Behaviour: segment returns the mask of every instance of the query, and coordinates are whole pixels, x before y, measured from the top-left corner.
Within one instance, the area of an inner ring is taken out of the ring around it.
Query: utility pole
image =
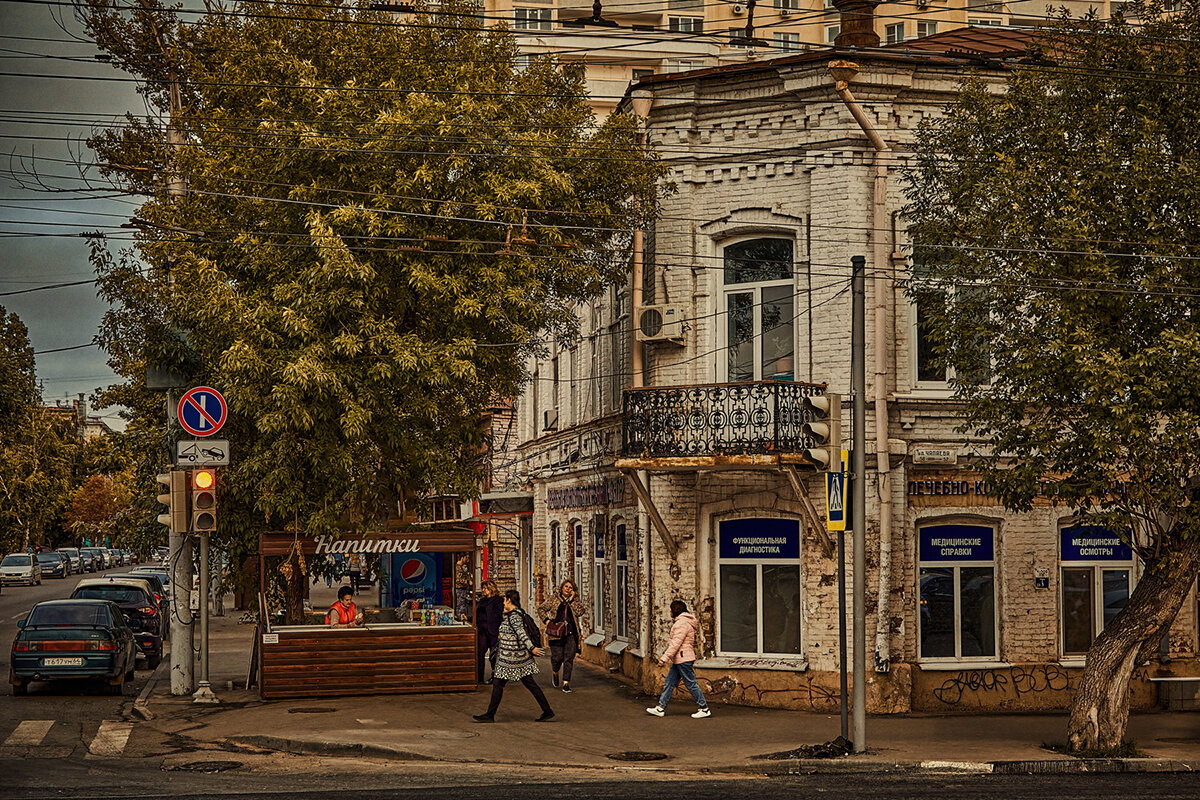
[[[851,462],[853,542],[853,752],[866,752],[865,685],[866,676],[865,589],[866,574],[865,563],[865,531],[866,527],[865,494],[865,257],[855,255],[852,260],[852,349],[851,372],[853,443]]]

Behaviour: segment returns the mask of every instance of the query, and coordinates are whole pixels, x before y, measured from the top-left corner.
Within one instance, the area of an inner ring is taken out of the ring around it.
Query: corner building
[[[1024,50],[1025,33],[966,28],[895,48],[822,52],[647,78],[631,90],[622,107],[643,104],[648,143],[669,163],[674,186],[645,242],[642,275],[581,310],[581,340],[529,365],[533,379],[520,402],[516,481],[531,490],[534,581],[539,600],[567,576],[577,581],[591,616],[583,657],[628,675],[650,693],[661,689],[664,673],[654,662],[668,642],[670,601],[679,597],[699,614],[703,635],[695,670],[711,702],[835,712],[839,684],[836,534],[825,531],[823,478],[803,456],[800,403],[823,388],[843,394],[843,441],[850,444],[850,258],[866,256],[867,702],[870,713],[1036,710],[1066,707],[1091,641],[1122,606],[1137,582],[1139,566],[1127,547],[1109,532],[1079,525],[1070,511],[1043,504],[1024,514],[1006,511],[964,463],[946,371],[922,350],[919,309],[899,287],[915,271],[904,231],[902,173],[919,123],[942,115],[968,65],[1001,92],[1007,72]],[[1197,601],[1194,587],[1155,660],[1138,668],[1131,685],[1133,708],[1150,708],[1158,701],[1157,677],[1197,675]],[[850,605],[852,541],[847,535],[847,609]],[[646,310],[657,310],[663,327],[647,326]],[[635,342],[633,321],[641,318],[643,340]]]

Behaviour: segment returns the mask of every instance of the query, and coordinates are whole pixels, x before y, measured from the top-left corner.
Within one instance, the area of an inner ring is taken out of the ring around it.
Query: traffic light
[[[838,473],[842,472],[841,461],[841,395],[832,393],[804,397],[804,417],[808,420],[802,425],[802,432],[812,440],[814,446],[805,449],[804,454],[823,471]]]
[[[191,470],[191,495],[192,531],[196,533],[210,533],[216,530],[216,497],[217,491],[216,470],[209,468]]]
[[[167,507],[167,512],[159,515],[156,521],[167,526],[171,533],[187,533],[189,517],[187,486],[186,488],[187,474],[179,469],[156,475],[156,481],[167,487],[167,493],[158,495],[156,500]]]

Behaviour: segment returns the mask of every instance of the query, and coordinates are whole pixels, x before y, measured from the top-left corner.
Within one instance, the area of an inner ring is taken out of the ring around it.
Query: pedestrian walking
[[[488,655],[492,676],[495,675],[498,654],[499,630],[504,611],[504,599],[499,594],[495,580],[488,579],[482,583],[482,598],[476,603],[477,651],[477,680],[483,683],[484,671],[483,665],[485,654]]]
[[[472,716],[476,722],[491,723],[501,702],[505,686],[509,680],[520,680],[533,696],[543,711],[536,721],[541,722],[548,721],[555,716],[543,692],[533,677],[539,670],[533,658],[544,654],[544,650],[535,643],[526,630],[525,613],[521,608],[519,592],[510,589],[504,594],[503,606],[504,612],[499,628],[499,653],[493,677],[490,703],[485,713]]]
[[[662,718],[676,687],[681,679],[700,708],[690,716],[700,719],[712,716],[695,676],[693,666],[696,658],[695,641],[699,625],[694,615],[688,612],[686,604],[681,600],[674,600],[670,607],[673,621],[668,647],[658,662],[663,665],[671,662],[663,691],[656,706],[645,709],[647,713]]]
[[[359,587],[359,583],[362,570],[362,557],[357,553],[352,553],[349,557],[349,576],[351,588],[354,594],[357,594]]]
[[[574,580],[567,579],[562,582],[557,593],[545,601],[539,609],[539,617],[543,620],[550,647],[553,685],[566,693],[571,693],[570,683],[575,656],[580,652],[581,631],[587,613]]]

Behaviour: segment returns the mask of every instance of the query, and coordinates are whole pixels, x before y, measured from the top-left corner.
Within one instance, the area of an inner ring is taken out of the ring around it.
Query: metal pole
[[[839,629],[840,710],[841,726],[841,735],[844,740],[850,740],[848,719],[849,707],[847,648],[847,626],[845,540],[845,531],[841,531],[837,533],[838,539],[837,553],[838,559],[838,583]]]
[[[865,496],[865,257],[855,255],[852,259],[852,349],[851,372],[853,403],[853,446],[851,462],[853,541],[853,746],[855,753],[866,752],[865,707],[865,659],[866,647],[865,624],[865,531],[866,527]]]
[[[211,689],[209,677],[208,615],[210,570],[209,569],[209,534],[203,533],[198,535],[200,540],[200,583],[199,614],[200,642],[200,678],[199,685],[193,696],[193,702],[210,704],[219,702]]]

